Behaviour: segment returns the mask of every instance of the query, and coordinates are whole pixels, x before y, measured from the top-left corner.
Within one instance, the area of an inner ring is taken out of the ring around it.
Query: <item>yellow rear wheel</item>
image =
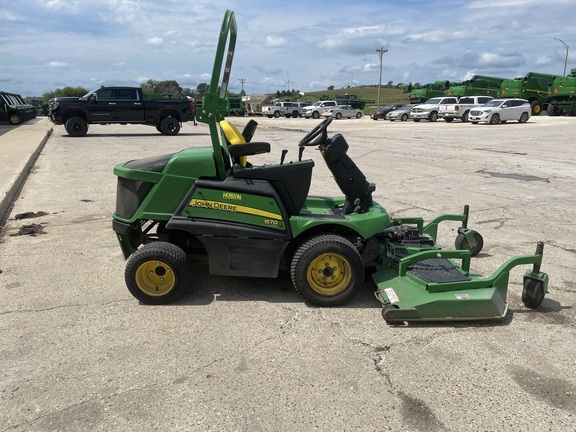
[[[345,238],[336,234],[321,234],[304,241],[295,251],[291,263],[291,277],[295,288],[309,303],[319,306],[335,306],[345,303],[352,298],[362,284],[364,276],[364,269],[362,259],[359,252],[353,244]]]
[[[349,284],[352,277],[352,270],[349,261],[343,256],[337,253],[324,253],[315,258],[308,267],[307,274],[307,280],[311,288],[320,295],[331,296],[342,292]]]

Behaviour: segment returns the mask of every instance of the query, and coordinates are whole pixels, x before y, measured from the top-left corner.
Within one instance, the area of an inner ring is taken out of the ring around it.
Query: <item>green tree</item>
[[[333,90],[334,90],[334,85],[331,85],[326,89],[330,91]]]
[[[165,94],[170,95],[175,98],[179,98],[182,96],[183,90],[177,81],[173,80],[159,81],[150,79],[145,83],[141,84],[140,88],[141,87],[144,93],[154,93]]]
[[[201,97],[208,93],[210,87],[208,83],[201,83],[196,87],[196,91],[199,96],[200,97]]]
[[[90,91],[84,87],[69,87],[59,88],[51,92],[47,92],[43,94],[42,98],[46,103],[50,98],[63,97],[80,97],[88,93]]]

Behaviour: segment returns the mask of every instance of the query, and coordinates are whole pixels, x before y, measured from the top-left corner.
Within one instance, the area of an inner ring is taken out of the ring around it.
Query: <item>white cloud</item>
[[[264,43],[265,46],[271,48],[279,48],[287,45],[287,40],[281,37],[275,36],[266,36]]]
[[[71,65],[69,63],[54,61],[52,61],[47,63],[47,66],[52,68],[56,68],[67,67]]]
[[[157,46],[161,45],[163,42],[163,38],[159,37],[151,37],[146,40],[146,44],[150,45]]]

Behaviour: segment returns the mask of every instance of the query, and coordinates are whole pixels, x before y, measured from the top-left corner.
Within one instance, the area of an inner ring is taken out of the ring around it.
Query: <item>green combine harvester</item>
[[[547,109],[548,115],[552,116],[567,115],[573,116],[576,115],[576,97],[575,93],[576,89],[576,67],[569,72],[568,76],[563,76],[555,78],[549,90],[550,99]]]
[[[532,115],[540,115],[542,111],[547,109],[550,98],[549,92],[549,88],[558,75],[545,74],[534,72],[529,72],[523,77],[519,77],[512,80],[505,80],[501,83],[500,88],[499,97],[506,98],[521,98],[529,101],[532,109]]]
[[[499,94],[500,87],[505,78],[501,78],[481,75],[475,75],[468,80],[452,85],[445,91],[444,96],[453,96],[457,97],[468,96],[490,96],[497,98]]]
[[[444,81],[440,80],[425,85],[420,87],[414,87],[410,84],[403,86],[404,92],[409,93],[409,104],[418,104],[423,103],[431,98],[436,97],[444,96],[445,91],[449,88],[451,84],[450,81]]]
[[[258,124],[252,119],[241,132],[223,118],[227,109],[226,92],[230,77],[237,35],[234,13],[227,10],[222,24],[209,91],[197,113],[198,120],[209,125],[212,145],[204,148],[192,147],[176,153],[129,161],[116,166],[113,171],[118,178],[116,211],[113,216],[113,227],[126,260],[125,281],[133,296],[145,304],[164,304],[175,302],[185,294],[194,281],[190,263],[194,261],[207,262],[210,275],[276,278],[280,269],[288,269],[294,287],[310,304],[318,306],[338,306],[350,300],[364,282],[364,274],[370,271],[386,322],[502,319],[509,309],[506,300],[510,269],[520,265],[530,265],[525,273],[522,299],[527,308],[539,307],[547,291],[548,275],[540,271],[544,244],[538,243],[535,254],[512,257],[490,276],[484,277],[471,272],[471,258],[480,252],[484,243],[481,235],[468,227],[469,213],[466,205],[463,213],[441,215],[426,223],[419,217],[394,218],[371,197],[375,189],[347,154],[348,142],[341,134],[328,135],[331,116],[316,126],[298,142],[298,158],[288,162],[284,151],[276,164],[259,165],[246,159],[271,150],[270,143],[252,141]],[[308,196],[315,161],[303,158],[306,147],[316,148],[331,172],[343,195],[336,197]],[[460,224],[454,250],[443,250],[436,244],[439,223],[453,220]]]

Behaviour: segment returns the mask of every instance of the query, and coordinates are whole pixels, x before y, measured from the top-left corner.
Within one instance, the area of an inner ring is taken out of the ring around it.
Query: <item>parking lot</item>
[[[92,126],[84,138],[72,138],[56,125],[31,173],[0,236],[0,359],[0,431],[180,431],[474,431],[575,430],[576,418],[576,225],[572,219],[576,205],[576,117],[532,117],[527,124],[478,125],[440,122],[377,122],[368,118],[333,121],[328,132],[343,134],[350,146],[349,154],[376,188],[374,199],[396,216],[422,216],[427,220],[440,213],[459,213],[467,203],[472,211],[469,226],[482,234],[486,247],[472,262],[473,271],[489,275],[510,256],[533,253],[538,241],[545,242],[543,269],[550,277],[549,293],[538,310],[525,309],[521,300],[523,267],[512,271],[508,290],[509,314],[501,322],[388,325],[383,321],[370,278],[350,303],[333,309],[306,306],[284,272],[278,279],[211,277],[204,266],[196,265],[193,290],[180,302],[166,306],[144,306],[131,296],[124,283],[124,261],[110,222],[115,207],[116,181],[112,168],[122,162],[211,144],[207,126],[185,123],[177,136],[161,136],[152,126]],[[309,119],[257,118],[259,126],[253,140],[271,143],[271,153],[252,157],[252,164],[278,163],[283,149],[288,149],[287,161],[298,158],[298,142],[318,121]],[[316,161],[310,195],[341,195],[319,153],[308,147],[303,155]],[[452,247],[458,225],[447,225],[440,230],[439,244]],[[241,130],[248,118],[229,118]]]

